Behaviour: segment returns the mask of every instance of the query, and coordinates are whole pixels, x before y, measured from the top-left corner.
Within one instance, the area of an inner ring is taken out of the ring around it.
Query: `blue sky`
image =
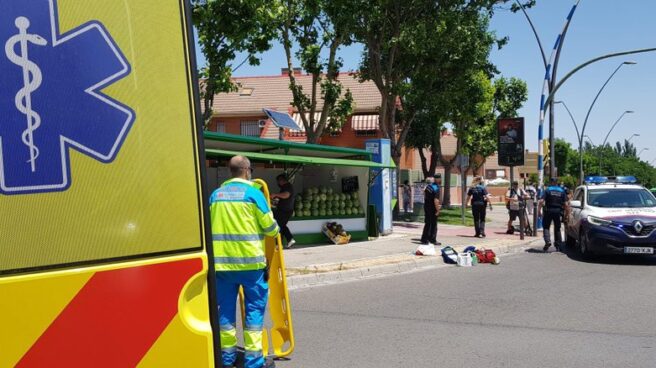
[[[635,133],[641,135],[632,139],[639,151],[648,148],[640,157],[649,162],[656,159],[656,92],[656,52],[611,59],[597,63],[579,72],[565,84],[557,94],[557,99],[565,101],[578,123],[582,124],[588,108],[599,88],[622,61],[636,61],[637,65],[625,66],[619,71],[600,97],[590,117],[586,132],[596,144],[601,143],[611,126],[625,110],[635,110],[634,114],[626,115],[610,135],[609,142],[626,139]],[[564,45],[558,72],[560,78],[576,66],[594,57],[609,53],[642,48],[656,47],[656,23],[652,20],[656,12],[656,0],[582,0],[575,15]],[[529,149],[536,150],[539,103],[544,74],[544,68],[535,39],[524,17],[519,13],[515,14],[505,10],[498,10],[490,26],[500,36],[508,36],[511,41],[501,50],[494,50],[492,60],[504,76],[521,78],[529,84],[529,99],[520,113],[526,120],[526,142]],[[575,0],[538,0],[538,4],[529,11],[548,55]],[[273,49],[263,54],[260,66],[245,65],[235,72],[235,76],[276,75],[286,63],[282,46],[276,45]],[[556,136],[564,138],[577,147],[576,133],[569,117],[563,107],[556,106]],[[357,68],[362,47],[354,46],[341,50],[340,55],[345,61],[344,70],[353,70]]]

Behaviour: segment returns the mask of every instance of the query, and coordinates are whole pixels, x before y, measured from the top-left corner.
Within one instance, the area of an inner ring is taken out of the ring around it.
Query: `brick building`
[[[289,86],[289,79],[286,68],[281,70],[281,75],[233,78],[239,88],[237,92],[217,94],[213,106],[214,114],[208,129],[217,132],[272,139],[279,139],[279,131],[261,110],[265,108],[288,113],[302,127],[301,118],[291,103],[293,99]],[[340,131],[321,137],[320,144],[343,147],[364,148],[365,141],[372,138],[379,138],[383,136],[378,127],[378,111],[381,101],[380,94],[374,83],[369,81],[361,83],[356,79],[353,73],[341,73],[339,79],[345,90],[349,88],[355,102],[354,114],[349,117]],[[418,150],[406,149],[403,153],[400,165],[402,172],[401,182],[406,179],[413,181],[422,180],[421,162]],[[509,168],[497,166],[496,155],[489,157],[480,172],[487,178],[509,177]],[[455,155],[457,138],[449,131],[443,133],[441,138],[442,152],[447,158]],[[295,69],[295,78],[305,91],[310,91],[312,76]],[[305,131],[299,131],[284,130],[284,139],[289,141],[306,142]],[[455,167],[452,172],[452,184],[457,184],[459,180],[459,171]],[[443,173],[443,168],[438,165],[437,171]],[[316,110],[322,109],[320,104]],[[456,194],[452,198],[460,198]],[[427,158],[431,154],[426,152]]]

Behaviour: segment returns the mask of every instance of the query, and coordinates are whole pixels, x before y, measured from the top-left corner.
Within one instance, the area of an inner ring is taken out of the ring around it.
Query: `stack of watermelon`
[[[311,187],[304,190],[302,195],[298,195],[295,199],[295,208],[294,217],[300,218],[307,217],[323,217],[327,216],[334,217],[358,215],[364,215],[364,210],[360,204],[359,196],[357,192],[349,193],[335,193],[333,188],[323,187]]]

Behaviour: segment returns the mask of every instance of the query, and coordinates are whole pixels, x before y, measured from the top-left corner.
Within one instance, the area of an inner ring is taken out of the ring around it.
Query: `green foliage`
[[[529,176],[529,182],[532,183],[538,183],[539,179],[539,178],[538,174],[534,173],[531,173]]]
[[[354,112],[354,100],[349,90],[343,91],[342,84],[338,81],[339,71],[344,62],[337,55],[339,49],[352,43],[351,20],[349,9],[350,0],[278,0],[271,2],[280,8],[278,22],[279,38],[284,47],[289,71],[290,87],[293,97],[292,105],[298,110],[307,135],[307,143],[315,143],[325,133],[338,130],[346,122],[346,118]],[[307,92],[294,76],[293,55],[300,61],[300,68],[313,76]],[[320,117],[316,117],[316,112],[321,112]]]
[[[247,61],[252,65],[259,65],[257,54],[269,49],[276,32],[272,23],[277,16],[275,7],[271,7],[270,0],[191,0],[193,24],[197,31],[199,45],[207,61],[207,66],[200,70],[200,75],[202,79],[201,90],[201,97],[203,101],[203,118],[207,125],[213,113],[212,108],[214,97],[217,93],[233,91],[237,89],[231,79],[233,70],[240,67],[233,64],[237,53],[246,53],[246,58],[242,63]]]
[[[513,118],[517,116],[517,112],[528,98],[528,88],[526,82],[520,79],[513,77],[509,79],[501,77],[495,80],[494,85],[495,89],[494,96],[494,109],[497,113],[499,118]]]
[[[559,177],[559,181],[566,187],[572,189],[577,187],[579,181],[578,176],[573,176],[568,174],[568,175],[561,176]]]
[[[584,146],[583,152],[584,172],[587,175],[601,175],[608,176],[631,175],[637,177],[640,183],[648,187],[656,186],[656,169],[648,163],[640,160],[634,153],[635,151],[633,147],[630,143],[625,141],[624,144],[617,142],[614,147],[607,145],[603,147],[593,147],[588,141]],[[570,176],[578,180],[579,174],[579,158],[578,151],[574,150],[570,144],[561,139],[557,139],[555,143],[556,151],[556,163],[560,171],[561,179]],[[621,153],[617,148],[622,146]]]
[[[350,13],[356,20],[355,36],[358,41],[365,45],[360,68],[360,79],[374,81],[381,95],[380,127],[385,137],[390,139],[393,159],[398,163],[410,129],[418,113],[432,104],[434,98],[430,93],[437,88],[446,89],[448,84],[454,82],[458,75],[465,75],[460,71],[478,63],[478,69],[488,69],[487,56],[489,45],[496,42],[481,21],[490,15],[497,1],[469,0],[434,1],[430,0],[382,1],[358,0]],[[481,38],[481,29],[485,37]],[[439,124],[441,119],[435,119]]]

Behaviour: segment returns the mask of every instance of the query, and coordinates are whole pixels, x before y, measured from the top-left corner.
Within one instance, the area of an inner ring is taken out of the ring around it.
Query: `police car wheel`
[[[574,249],[576,245],[576,239],[568,234],[566,234],[566,246],[571,249]]]
[[[591,259],[593,255],[589,248],[589,242],[586,234],[581,234],[579,242],[579,252],[582,258],[585,259]]]

